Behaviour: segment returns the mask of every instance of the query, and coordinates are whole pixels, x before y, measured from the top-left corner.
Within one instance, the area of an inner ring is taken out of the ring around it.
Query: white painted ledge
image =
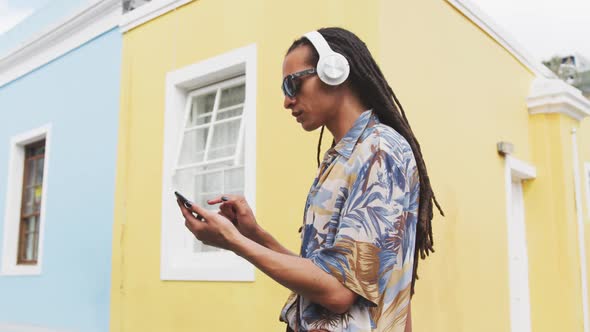
[[[552,79],[542,78],[536,78],[533,82],[529,96],[527,98],[527,104],[530,114],[537,114],[560,113],[571,117],[579,121],[590,115],[590,101],[583,96],[581,91],[557,78]]]
[[[505,158],[505,160],[507,171],[507,177],[510,177],[507,180],[514,178],[521,180],[530,180],[536,178],[536,167],[531,164],[511,156],[507,155]]]

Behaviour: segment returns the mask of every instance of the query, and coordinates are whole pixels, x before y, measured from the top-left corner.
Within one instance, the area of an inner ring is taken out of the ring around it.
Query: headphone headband
[[[334,53],[334,52],[329,45],[322,35],[317,31],[313,31],[309,32],[304,35],[313,45],[320,56],[320,58],[324,55],[326,55],[330,53]]]

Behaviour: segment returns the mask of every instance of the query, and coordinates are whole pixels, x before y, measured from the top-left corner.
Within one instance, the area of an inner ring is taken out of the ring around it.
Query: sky
[[[37,9],[43,6],[48,0],[0,0],[0,35],[4,32],[9,30],[24,19],[30,15]]]
[[[532,55],[540,61],[547,60],[554,55],[566,55],[576,52],[590,59],[590,0],[469,0],[484,11],[491,19]],[[8,30],[42,6],[48,1],[57,1],[55,0],[0,0],[0,34]]]
[[[590,0],[469,0],[474,4],[479,7],[500,27],[511,35],[513,39],[521,45],[532,55],[541,61],[550,59],[554,55],[567,55],[576,52],[590,60]]]

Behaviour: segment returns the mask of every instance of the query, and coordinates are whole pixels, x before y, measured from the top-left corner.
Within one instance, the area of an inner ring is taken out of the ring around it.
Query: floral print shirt
[[[361,114],[347,134],[332,148],[326,152],[306,201],[302,231],[301,257],[309,259],[323,270],[335,277],[344,285],[359,295],[356,301],[348,312],[341,314],[333,313],[301,296],[292,293],[281,312],[281,320],[288,323],[292,329],[299,332],[314,331],[380,331],[403,332],[407,317],[413,267],[419,191],[419,175],[411,148],[405,139],[392,128],[381,123],[370,109]]]

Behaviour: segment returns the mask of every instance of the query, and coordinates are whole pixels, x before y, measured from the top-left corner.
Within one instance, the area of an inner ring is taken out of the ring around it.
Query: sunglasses
[[[312,68],[304,70],[288,75],[283,79],[282,88],[284,95],[290,98],[294,98],[297,94],[300,88],[301,84],[301,78],[309,75],[316,74],[315,68]]]

